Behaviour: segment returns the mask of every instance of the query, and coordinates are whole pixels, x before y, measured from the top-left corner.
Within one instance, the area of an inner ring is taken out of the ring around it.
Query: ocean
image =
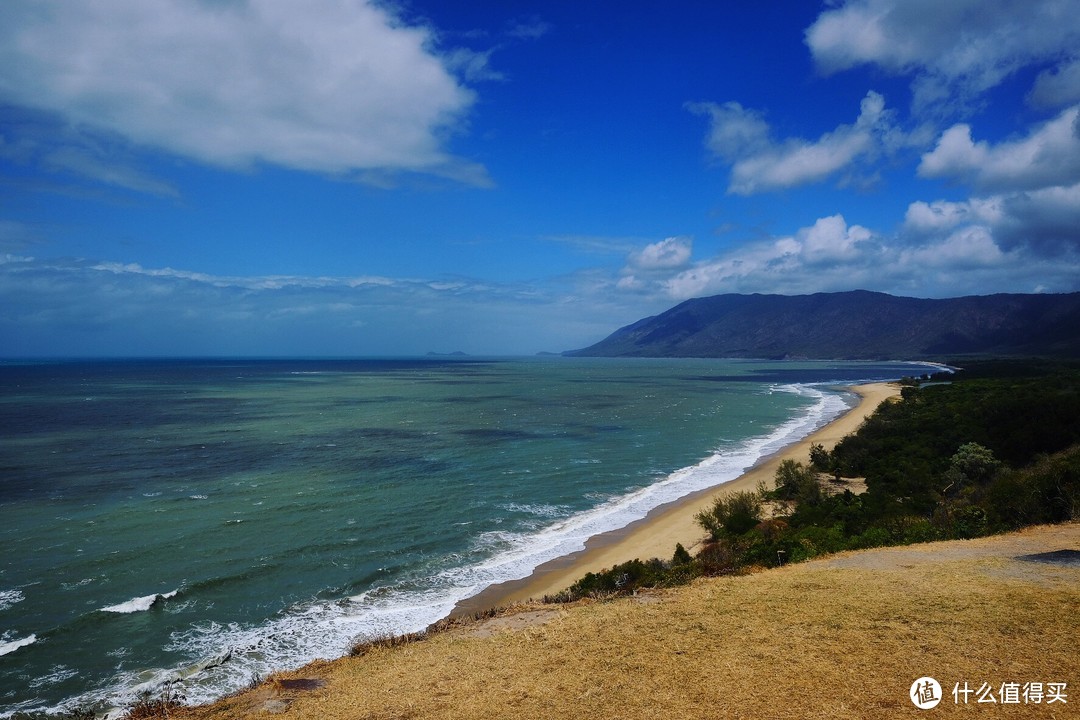
[[[0,718],[22,711],[57,713],[77,708],[115,709],[174,680],[188,703],[211,701],[272,672],[345,655],[356,640],[421,630],[491,584],[525,577],[542,562],[579,550],[591,535],[625,526],[661,504],[734,478],[759,459],[805,436],[851,406],[855,399],[837,386],[928,372],[926,367],[902,363],[847,363],[672,359],[406,358],[343,360],[169,360],[0,362]]]

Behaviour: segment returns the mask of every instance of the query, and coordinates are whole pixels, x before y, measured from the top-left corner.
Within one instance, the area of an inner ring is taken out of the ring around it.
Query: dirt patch
[[[838,479],[834,476],[826,474],[818,474],[818,479],[824,492],[829,495],[842,495],[846,490],[856,495],[864,494],[867,490],[866,479],[863,477],[856,477],[846,478],[842,477]]]
[[[276,681],[275,685],[283,692],[294,691],[308,691],[318,689],[326,685],[325,680],[314,678],[295,678],[293,679],[283,679]]]
[[[558,617],[560,613],[559,608],[542,608],[531,610],[519,609],[517,612],[477,622],[465,629],[464,633],[469,636],[480,638],[490,637],[498,633],[517,631],[544,624]]]

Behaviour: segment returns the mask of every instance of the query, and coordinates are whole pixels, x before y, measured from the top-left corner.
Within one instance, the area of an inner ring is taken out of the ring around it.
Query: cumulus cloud
[[[307,171],[344,174],[367,170],[401,170],[431,173],[479,184],[489,182],[482,167],[453,156],[445,148],[447,135],[459,128],[475,97],[454,75],[450,66],[473,78],[492,74],[483,54],[439,56],[431,29],[407,25],[388,4],[354,0],[321,0],[314,5],[257,0],[242,3],[122,0],[70,4],[61,0],[9,0],[0,7],[0,96],[5,102],[58,114],[74,125],[84,125],[113,133],[134,142],[214,165],[237,167],[266,163]],[[139,178],[119,179],[119,183],[139,183]],[[87,169],[87,158],[74,159]]]
[[[1080,272],[1080,246],[1061,246],[1053,256],[1029,243],[1008,244],[1002,241],[1012,217],[996,198],[964,203],[912,203],[904,226],[896,236],[888,236],[856,224],[850,224],[840,215],[824,217],[792,234],[747,244],[668,275],[656,286],[674,300],[728,292],[792,294],[847,290],[856,287],[905,295],[928,297],[986,293],[987,288],[1008,292],[1071,291]]]
[[[709,116],[711,121],[706,146],[716,156],[731,166],[730,193],[744,195],[820,182],[842,171],[849,170],[859,162],[872,159],[895,144],[899,132],[893,125],[883,97],[870,90],[861,102],[859,116],[853,124],[840,126],[815,140],[789,138],[779,141],[772,138],[770,127],[760,112],[745,108],[735,101],[722,104],[694,103],[687,106],[691,111]]]
[[[1050,63],[1059,67],[1044,78],[1039,100],[1060,106],[1043,93],[1056,85],[1067,85],[1074,93],[1077,87],[1072,67],[1077,60],[1076,48],[1080,47],[1080,16],[1071,0],[1036,0],[1020,3],[1005,0],[847,0],[821,14],[807,30],[804,38],[821,72],[833,73],[869,63],[896,75],[913,75],[913,106],[920,109],[967,103],[1027,65]]]
[[[1032,129],[1025,138],[993,144],[973,140],[971,127],[966,124],[958,124],[945,131],[932,151],[923,155],[918,171],[922,177],[955,179],[968,183],[981,190],[1023,190],[1070,184],[1080,181],[1080,107],[1071,107],[1050,121]]]
[[[960,202],[940,201],[929,203],[920,201],[909,205],[902,233],[920,240],[939,238],[967,229],[977,228],[1005,251],[1020,249],[1051,259],[1080,251],[1080,183],[1071,186],[1043,188],[1038,190],[986,196]]]
[[[801,258],[808,266],[824,264],[846,263],[857,260],[864,252],[863,246],[872,239],[873,233],[867,228],[858,225],[848,226],[842,215],[835,215],[817,220],[813,226],[802,229],[795,235]]]
[[[615,286],[619,291],[648,294],[654,291],[656,283],[668,275],[673,271],[686,266],[692,254],[692,238],[684,237],[669,237],[631,252]]]
[[[994,224],[1000,222],[1002,211],[1000,199],[990,198],[988,199],[974,199],[962,202],[942,201],[931,202],[919,201],[910,204],[906,212],[904,224],[907,230],[923,236],[950,230],[960,225],[969,223]]]
[[[722,292],[764,292],[793,293],[864,286],[870,270],[881,260],[880,244],[872,231],[859,225],[849,225],[841,214],[818,219],[812,226],[802,228],[794,234],[748,244],[695,265],[669,277],[663,283],[664,290],[675,300]]]
[[[666,269],[681,267],[689,260],[692,252],[692,239],[683,237],[670,237],[661,241],[647,245],[642,250],[632,253],[630,257],[630,263],[633,267],[643,270]]]

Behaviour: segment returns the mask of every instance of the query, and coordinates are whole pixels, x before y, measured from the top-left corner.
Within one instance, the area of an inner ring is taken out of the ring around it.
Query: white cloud
[[[436,55],[432,30],[407,26],[387,3],[335,0],[301,4],[259,0],[241,3],[123,0],[71,3],[60,0],[9,0],[0,7],[0,96],[5,102],[61,114],[66,120],[119,134],[131,141],[208,163],[233,167],[267,163],[308,171],[345,174],[365,170],[401,170],[427,172],[472,182],[488,182],[483,168],[450,155],[444,147],[447,134],[457,129],[475,97],[447,68],[455,62],[467,74],[492,74],[483,55],[456,55],[452,62]]]
[[[969,124],[958,124],[944,132],[933,150],[924,155],[917,171],[922,177],[955,179],[969,183],[982,190],[1020,190],[1070,184],[1080,181],[1080,107],[1071,107],[1052,120],[1030,131],[1027,137],[993,145],[984,141],[974,142]]]
[[[812,226],[802,228],[792,235],[746,245],[712,259],[700,263],[667,279],[663,284],[666,291],[672,298],[681,299],[722,292],[769,292],[792,293],[840,288],[865,287],[866,272],[881,259],[879,242],[870,230],[857,224],[849,226],[841,214],[818,219]]]
[[[836,215],[817,220],[812,227],[801,229],[796,236],[802,258],[808,265],[842,263],[857,260],[863,251],[861,245],[870,241],[874,234],[868,229],[858,225],[848,226],[842,215]]]
[[[1020,69],[1031,64],[1060,63],[1063,70],[1076,59],[1076,50],[1080,45],[1080,17],[1073,0],[1032,0],[1024,3],[1005,0],[847,0],[821,14],[807,30],[805,38],[819,68],[827,74],[871,63],[893,74],[913,75],[914,106],[918,109],[964,104],[996,85]],[[1075,88],[1070,72],[1059,80]]]
[[[966,223],[994,224],[1000,221],[1002,214],[1000,198],[989,198],[985,199],[972,199],[964,202],[936,201],[929,203],[922,201],[917,201],[909,205],[905,215],[905,228],[909,231],[922,235],[949,230]]]
[[[711,152],[728,162],[734,162],[741,156],[756,154],[770,150],[773,144],[770,138],[770,129],[761,112],[745,108],[737,102],[732,101],[723,104],[707,103],[688,103],[686,107],[694,113],[710,115],[711,123],[709,133],[706,139],[706,146]]]
[[[632,254],[630,258],[630,264],[641,270],[670,269],[680,267],[686,264],[692,254],[692,239],[682,237],[670,237],[661,241],[647,245],[643,249]]]
[[[872,159],[886,149],[891,150],[897,143],[898,131],[892,124],[882,96],[870,90],[861,102],[859,116],[853,124],[840,126],[815,140],[793,138],[777,141],[772,139],[769,125],[758,111],[746,109],[734,101],[725,104],[697,103],[686,106],[692,111],[710,116],[711,124],[706,143],[708,149],[731,166],[730,193],[746,195],[818,182],[852,167],[858,162]]]
[[[978,197],[962,202],[939,201],[928,203],[921,201],[913,203],[908,208],[901,235],[916,244],[934,244],[960,233],[977,230],[1005,252],[1022,250],[1032,257],[1052,259],[1080,252],[1080,183],[1066,187],[1053,187],[1036,190]]]
[[[906,267],[918,267],[926,270],[937,269],[955,272],[983,267],[1001,267],[1007,255],[998,247],[989,228],[978,225],[968,225],[954,231],[941,240],[927,245],[901,249],[895,261],[898,265]]]
[[[505,80],[505,76],[500,72],[492,68],[490,61],[491,56],[497,48],[492,48],[485,51],[476,51],[466,48],[456,48],[446,54],[445,63],[447,67],[465,78],[469,82]]]
[[[663,278],[654,285],[675,300],[729,292],[791,294],[847,290],[856,287],[904,295],[935,297],[996,292],[1075,291],[1080,271],[1080,244],[1059,243],[1052,253],[1032,242],[1003,242],[1015,217],[1004,210],[1005,202],[997,197],[961,203],[912,203],[906,224],[897,237],[887,237],[859,225],[849,225],[840,214],[823,218],[791,235],[743,245]],[[1068,216],[1059,216],[1059,228],[1067,223]],[[1057,198],[1062,206],[1068,206],[1069,198]]]

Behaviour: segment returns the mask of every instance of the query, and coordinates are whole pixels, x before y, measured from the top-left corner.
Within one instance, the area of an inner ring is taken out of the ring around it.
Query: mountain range
[[[645,318],[620,329],[590,347],[563,353],[570,356],[714,357],[838,359],[938,359],[969,356],[1015,356],[1080,357],[1080,294],[1001,294],[940,299],[919,299],[860,290],[795,296],[727,294],[688,300],[657,316]]]

